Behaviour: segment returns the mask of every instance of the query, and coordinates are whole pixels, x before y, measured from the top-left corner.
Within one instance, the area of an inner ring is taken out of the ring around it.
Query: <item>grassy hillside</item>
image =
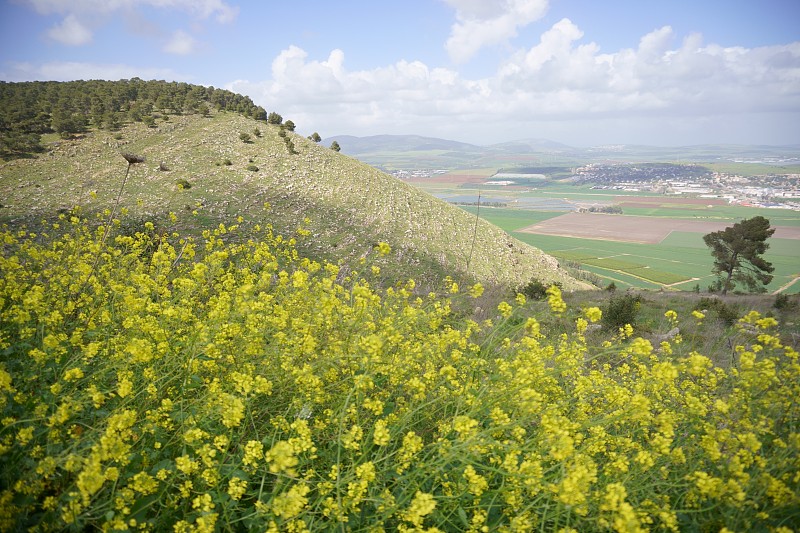
[[[290,132],[286,132],[298,153],[290,155],[279,128],[233,113],[220,112],[208,117],[197,115],[172,116],[151,129],[137,122],[117,132],[95,131],[71,140],[50,139],[49,150],[38,158],[10,161],[0,166],[1,220],[16,225],[52,218],[60,211],[78,206],[91,212],[110,208],[116,200],[126,167],[123,151],[145,156],[146,163],[133,166],[121,197],[121,207],[127,211],[122,223],[131,231],[149,219],[166,231],[216,227],[219,223],[234,224],[241,215],[244,226],[269,223],[289,238],[302,226],[311,234],[297,244],[302,254],[351,266],[372,252],[375,242],[386,241],[398,252],[396,261],[384,266],[386,280],[412,276],[420,282],[437,282],[447,275],[468,281],[515,286],[535,278],[548,282],[560,282],[567,290],[584,286],[562,271],[551,257],[512,238],[499,229],[349,157],[334,152]],[[251,135],[250,143],[240,140],[241,132]],[[257,127],[261,130],[260,138],[253,133]]]

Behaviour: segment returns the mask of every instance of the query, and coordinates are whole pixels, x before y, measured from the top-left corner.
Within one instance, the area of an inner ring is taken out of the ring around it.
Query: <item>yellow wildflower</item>
[[[421,529],[424,517],[432,513],[436,506],[436,502],[433,495],[419,491],[417,491],[408,508],[402,515],[404,520],[410,522],[417,527]]]
[[[176,468],[182,472],[186,474],[191,474],[196,471],[199,467],[199,462],[192,460],[188,455],[183,455],[176,458]]]
[[[128,378],[123,378],[118,382],[117,393],[120,398],[125,398],[133,392],[133,384]]]
[[[482,295],[484,291],[484,288],[481,283],[477,283],[471,287],[469,291],[470,296],[474,298],[478,298]]]
[[[363,437],[363,430],[359,425],[355,424],[351,426],[350,430],[343,435],[341,440],[343,447],[347,449],[358,450],[361,445],[361,441]]]
[[[460,415],[453,418],[453,428],[458,433],[460,438],[464,439],[468,438],[476,433],[479,422],[476,420],[467,416]]]
[[[74,381],[80,379],[84,377],[84,373],[81,368],[75,367],[77,368],[72,368],[66,371],[64,375],[64,381]]]
[[[287,493],[280,494],[273,499],[272,505],[272,509],[275,515],[284,518],[291,518],[297,516],[302,510],[308,502],[306,495],[310,492],[310,488],[304,484],[301,484],[292,486]]]
[[[547,288],[546,292],[547,296],[548,303],[551,309],[555,314],[559,315],[565,311],[567,306],[566,305],[562,298],[562,293],[559,287],[554,284]]]
[[[602,310],[597,307],[590,307],[583,310],[584,315],[590,322],[594,323],[598,321],[602,318]]]
[[[243,480],[237,477],[232,477],[229,481],[227,491],[230,497],[234,500],[239,500],[245,493],[247,489],[248,484],[246,480]]]
[[[477,473],[472,465],[467,465],[464,472],[464,477],[469,484],[468,491],[477,497],[481,496],[488,488],[488,482],[483,476]]]
[[[398,457],[396,471],[399,474],[406,470],[410,465],[412,459],[423,447],[423,440],[414,431],[409,431],[403,438],[402,446],[398,454]]]
[[[211,495],[206,493],[198,496],[194,499],[192,503],[192,507],[206,513],[210,512],[215,506],[212,500]]]
[[[246,443],[244,456],[242,460],[243,464],[248,466],[257,467],[260,462],[264,457],[263,445],[260,441],[251,440]]]
[[[295,456],[294,448],[289,442],[281,440],[276,443],[266,454],[266,458],[269,464],[270,472],[277,473],[285,473],[290,476],[296,476],[294,468],[298,464],[298,460]]]
[[[219,406],[222,417],[222,424],[226,427],[231,428],[238,427],[244,417],[245,406],[244,403],[240,397],[227,393],[223,393],[218,398]]]
[[[380,419],[375,422],[373,432],[373,440],[375,444],[379,446],[383,446],[387,445],[390,441],[390,434],[387,428],[387,423],[385,419]]]
[[[138,492],[143,495],[147,495],[155,493],[158,488],[158,482],[146,472],[139,472],[132,478],[131,487],[134,491]]]

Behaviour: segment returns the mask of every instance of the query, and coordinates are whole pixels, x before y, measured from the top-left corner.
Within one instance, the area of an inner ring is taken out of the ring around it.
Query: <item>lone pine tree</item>
[[[761,216],[751,217],[722,230],[707,234],[703,238],[714,257],[714,265],[712,272],[719,276],[718,284],[723,295],[735,287],[737,282],[746,286],[750,292],[765,291],[764,286],[772,282],[774,268],[771,263],[765,260],[762,256],[769,247],[766,241],[776,230],[770,227],[769,220]]]

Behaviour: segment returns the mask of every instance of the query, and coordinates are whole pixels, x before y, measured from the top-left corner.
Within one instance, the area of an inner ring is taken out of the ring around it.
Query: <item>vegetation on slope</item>
[[[586,287],[559,268],[555,260],[489,224],[355,160],[338,154],[276,124],[267,124],[235,113],[213,112],[207,117],[198,114],[174,116],[152,128],[136,122],[115,133],[96,129],[80,138],[56,141],[48,152],[35,159],[17,159],[1,166],[0,194],[6,203],[0,213],[4,220],[31,223],[77,205],[100,211],[114,204],[121,179],[121,151],[144,155],[148,162],[133,169],[120,202],[127,211],[124,222],[132,232],[148,220],[174,230],[168,213],[195,214],[179,217],[178,230],[208,228],[243,217],[253,223],[270,222],[279,233],[291,235],[299,224],[305,223],[313,238],[303,243],[301,251],[307,256],[352,266],[371,251],[376,241],[387,241],[397,252],[397,260],[385,273],[388,280],[414,276],[420,284],[433,284],[448,275],[466,282],[517,286],[535,278],[547,283],[558,282],[566,289]],[[245,142],[240,137],[243,132],[251,137]]]
[[[44,150],[40,140],[43,134],[56,133],[65,138],[86,132],[90,128],[115,131],[128,122],[139,122],[155,127],[156,120],[170,115],[193,114],[207,115],[211,109],[235,111],[258,120],[268,120],[264,109],[256,105],[247,97],[226,90],[175,82],[134,80],[109,81],[98,80],[65,82],[28,82],[16,83],[0,82],[0,158],[28,157]]]
[[[380,268],[396,252],[382,242],[356,273],[306,259],[267,226],[249,228],[248,238],[236,239],[238,228],[223,226],[194,239],[159,232],[151,222],[132,235],[92,225],[71,212],[35,233],[17,228],[0,232],[0,531],[40,528],[45,530],[262,531],[535,531],[749,530],[787,532],[800,520],[800,406],[800,366],[797,352],[778,338],[776,319],[753,312],[733,321],[726,365],[700,354],[689,332],[711,318],[701,311],[685,316],[661,310],[660,332],[679,324],[684,333],[647,341],[628,324],[599,339],[590,331],[604,313],[596,307],[568,307],[556,287],[546,290],[548,312],[537,320],[524,298],[500,303],[480,322],[453,313],[481,293],[481,287],[444,286],[437,296],[415,297],[411,281],[377,291]],[[302,227],[297,238],[314,240]]]

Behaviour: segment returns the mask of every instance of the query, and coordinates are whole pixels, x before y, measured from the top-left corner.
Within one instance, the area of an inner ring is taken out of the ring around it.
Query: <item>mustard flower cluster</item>
[[[774,319],[751,312],[740,320],[733,364],[722,369],[689,345],[673,351],[669,339],[656,348],[629,327],[601,348],[589,346],[582,332],[602,315],[599,309],[569,310],[556,286],[547,292],[551,312],[571,317],[575,330],[549,339],[536,319],[504,320],[501,332],[453,313],[450,299],[479,297],[482,286],[461,290],[449,279],[440,295],[418,296],[411,281],[376,290],[366,261],[363,274],[298,256],[293,241],[257,226],[247,233],[223,225],[197,239],[156,233],[154,224],[107,239],[77,215],[68,215],[42,234],[3,228],[0,239],[0,530],[285,531],[661,531],[708,530],[785,532],[800,523],[800,367],[796,351],[781,342]],[[525,300],[499,304],[501,317],[524,316]],[[390,246],[380,243],[376,257],[392,254]],[[671,324],[678,319],[674,310],[664,315]]]

